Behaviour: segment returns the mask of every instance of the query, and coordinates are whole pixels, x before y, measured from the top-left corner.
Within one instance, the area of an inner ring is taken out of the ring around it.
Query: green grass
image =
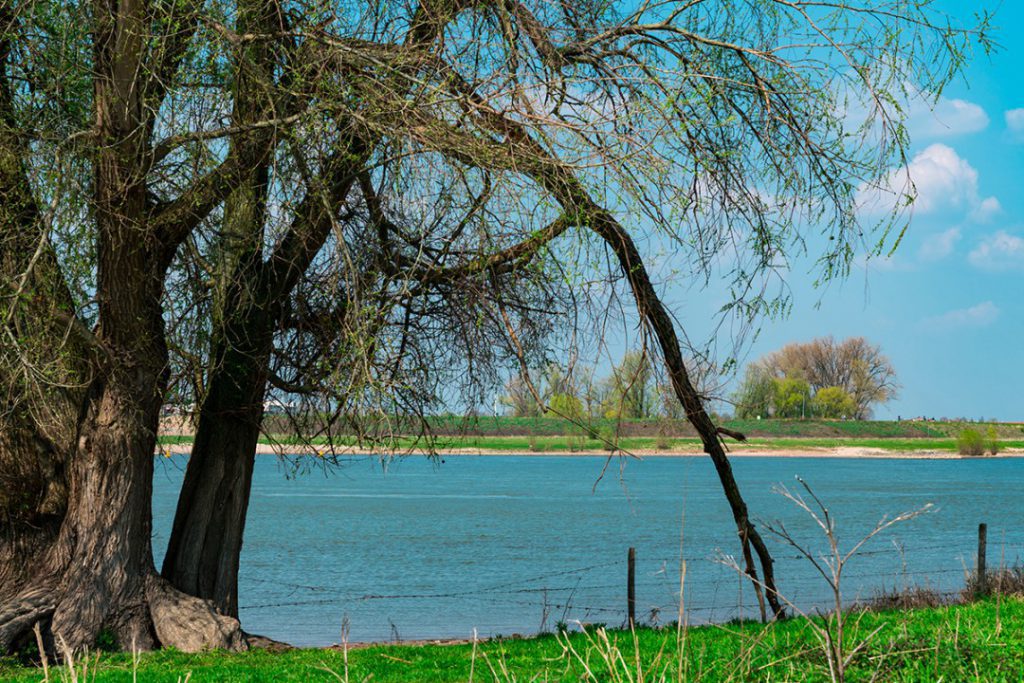
[[[628,420],[596,419],[589,421],[586,431],[559,418],[469,417],[449,415],[428,418],[439,448],[474,449],[511,453],[545,452],[606,451],[606,442],[589,436],[619,433],[619,448],[629,451],[654,450],[699,450],[699,442],[690,424],[679,420]],[[748,446],[734,445],[737,452],[747,448],[785,450],[847,446],[884,449],[897,452],[916,451],[956,452],[956,437],[965,424],[954,422],[920,422],[764,419],[760,420],[728,420],[723,425],[748,436]],[[991,427],[996,432],[1002,449],[1024,447],[1024,425],[1010,424],[976,425],[986,431]],[[306,445],[304,441],[287,432],[290,427],[277,416],[270,416],[264,426],[280,445]],[[424,443],[412,437],[400,436],[389,445],[398,450],[423,448]],[[192,436],[167,434],[159,436],[162,446],[189,443]],[[358,443],[353,437],[339,436],[334,439],[337,445],[354,446]],[[391,422],[391,428],[412,430],[414,426],[397,418]],[[313,441],[322,445],[326,442],[321,438]]]
[[[630,632],[609,631],[607,644],[595,634],[574,633],[567,642],[550,634],[524,640],[499,640],[473,645],[377,646],[349,651],[347,680],[343,653],[336,650],[297,650],[276,654],[260,651],[238,654],[211,652],[191,655],[170,651],[142,654],[136,673],[138,681],[170,682],[245,681],[373,681],[377,683],[419,681],[469,681],[481,681],[579,681],[588,680],[647,681],[676,680],[681,665],[685,680],[721,681],[828,680],[825,658],[806,623],[798,618],[765,627],[751,623],[686,629],[681,642],[675,629],[638,629],[635,643]],[[866,649],[854,658],[847,680],[924,681],[1021,681],[1024,670],[1024,602],[1012,598],[943,608],[865,614],[849,631],[847,643],[858,643],[878,628]],[[100,681],[133,681],[133,665],[131,655],[103,654],[88,679]],[[42,681],[42,670],[0,662],[0,678],[19,683]],[[51,670],[50,680],[61,680],[61,672]],[[589,678],[581,661],[586,661],[593,676]],[[635,674],[638,662],[644,675]]]

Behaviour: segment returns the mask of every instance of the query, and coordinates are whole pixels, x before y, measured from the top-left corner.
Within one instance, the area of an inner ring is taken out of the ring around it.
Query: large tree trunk
[[[67,552],[67,560],[58,589],[60,596],[53,619],[53,633],[73,648],[91,645],[101,627],[111,629],[122,647],[150,648],[155,642],[145,594],[147,579],[153,568],[151,545],[151,504],[153,457],[159,401],[153,390],[159,386],[152,368],[116,367],[113,376],[94,389],[71,474],[71,488],[67,513],[58,544],[59,552]]]
[[[78,332],[98,360],[77,421],[77,439],[66,466],[68,487],[67,502],[58,536],[30,565],[33,575],[9,594],[0,595],[0,651],[8,649],[34,623],[47,621],[57,647],[75,650],[92,646],[101,629],[110,629],[121,647],[144,649],[160,644],[185,648],[243,646],[237,621],[214,613],[207,603],[173,591],[154,573],[151,544],[151,506],[153,459],[159,413],[167,383],[167,353],[161,304],[163,282],[176,246],[149,227],[145,176],[149,111],[138,79],[145,75],[147,7],[139,2],[108,3],[98,0],[94,9],[94,105],[97,137],[104,142],[94,154],[93,215],[96,222],[98,330]],[[13,436],[17,444],[31,443],[22,435]],[[39,414],[32,414],[29,423],[39,426]],[[66,312],[73,328],[73,310]]]
[[[74,650],[92,646],[99,632],[108,628],[122,648],[148,649],[159,644],[194,650],[203,647],[244,648],[237,620],[217,615],[208,603],[176,592],[155,575],[151,545],[151,504],[153,460],[159,411],[166,382],[166,349],[159,301],[162,273],[147,266],[157,261],[147,249],[129,246],[124,240],[112,239],[101,253],[100,293],[111,294],[112,282],[126,290],[102,301],[116,300],[118,305],[101,304],[101,328],[96,337],[112,361],[90,387],[76,451],[70,461],[68,502],[58,537],[32,565],[34,576],[0,604],[0,650],[6,649],[35,622],[49,620],[56,647]]]
[[[94,388],[71,474],[71,490],[66,518],[56,548],[56,559],[63,567],[58,583],[51,629],[58,644],[75,650],[91,645],[102,628],[110,631],[122,649],[147,649],[161,645],[192,651],[208,647],[239,649],[245,646],[237,620],[217,615],[210,604],[172,589],[156,576],[152,557],[151,534],[151,506],[153,459],[161,392],[163,367],[148,363],[145,367],[129,364],[119,366],[103,384]],[[154,328],[151,339],[163,339]],[[160,359],[158,348],[150,358]]]

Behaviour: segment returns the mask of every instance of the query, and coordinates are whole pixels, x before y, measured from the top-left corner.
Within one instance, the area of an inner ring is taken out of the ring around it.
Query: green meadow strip
[[[77,679],[104,682],[146,681],[175,683],[293,681],[453,682],[530,681],[665,681],[688,680],[719,681],[829,680],[822,649],[804,619],[793,619],[766,626],[753,622],[685,628],[639,628],[635,634],[619,630],[605,632],[595,627],[565,635],[546,634],[534,637],[445,645],[379,645],[354,649],[302,649],[273,654],[264,650],[237,654],[214,652],[187,654],[168,650],[138,655],[103,653],[78,661]],[[846,640],[851,651],[863,642],[863,648],[852,657],[847,680],[921,681],[956,680],[1020,681],[1024,667],[1024,601],[1005,598],[949,607],[872,613],[850,620]],[[20,666],[9,659],[0,661],[0,679],[17,683],[43,681],[43,669]],[[74,680],[71,673],[50,663],[49,681]],[[80,663],[89,662],[85,678]]]

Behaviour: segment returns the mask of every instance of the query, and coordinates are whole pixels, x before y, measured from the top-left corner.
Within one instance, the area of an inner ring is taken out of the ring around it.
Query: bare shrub
[[[849,610],[844,607],[842,576],[849,562],[874,538],[898,523],[914,519],[932,508],[931,504],[893,516],[884,515],[876,525],[845,551],[841,546],[837,531],[836,518],[805,481],[796,477],[803,492],[790,490],[784,486],[778,486],[773,490],[793,503],[813,520],[825,538],[827,546],[824,552],[818,553],[807,542],[797,539],[782,522],[764,523],[764,528],[796,550],[798,554],[809,562],[829,586],[832,599],[830,609],[824,612],[808,613],[782,594],[777,595],[794,613],[804,618],[818,642],[828,667],[829,680],[835,683],[843,683],[846,679],[846,671],[853,659],[863,652],[882,627],[877,628],[854,642],[849,642],[849,632],[856,627],[865,609]],[[739,572],[743,571],[731,557],[726,564]]]
[[[973,571],[968,575],[964,592],[965,599],[970,599],[981,596],[988,596],[995,595],[1024,597],[1024,565],[1019,564],[1011,567],[1004,567],[986,572],[985,581],[981,582],[977,574]]]
[[[953,597],[926,586],[910,586],[902,588],[882,589],[861,605],[862,608],[872,611],[902,610],[940,607],[949,605],[958,601]]]

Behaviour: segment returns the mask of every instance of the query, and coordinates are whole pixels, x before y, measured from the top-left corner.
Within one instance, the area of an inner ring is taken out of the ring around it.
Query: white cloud
[[[1001,310],[991,301],[985,301],[969,308],[952,310],[940,315],[923,320],[925,326],[936,329],[951,329],[971,327],[975,328],[988,326],[998,318]]]
[[[1024,268],[1024,238],[1013,235],[1001,230],[983,239],[975,249],[971,251],[968,257],[969,262],[976,267],[983,269],[996,271],[1018,269]]]
[[[878,214],[891,211],[901,205],[907,195],[914,196],[913,211],[917,214],[926,214],[954,209],[966,211],[974,221],[985,221],[1000,210],[999,200],[994,197],[981,198],[978,189],[978,172],[952,148],[940,143],[935,143],[915,155],[907,166],[891,171],[880,188],[861,188],[857,202],[862,212],[869,214]]]
[[[979,132],[987,128],[990,122],[988,114],[980,105],[963,99],[940,96],[936,99],[934,95],[922,90],[910,83],[905,83],[905,97],[900,99],[899,108],[911,141],[916,142],[923,140],[954,137]],[[836,93],[837,106],[842,107],[847,126],[852,130],[859,128],[868,122],[875,133],[880,133],[878,122],[873,120],[875,107],[859,93],[854,93],[845,88]]]
[[[961,238],[961,232],[959,228],[955,227],[942,232],[933,234],[926,238],[921,247],[920,252],[920,256],[923,260],[930,261],[935,261],[946,257],[952,253],[955,245]]]
[[[973,221],[980,223],[985,223],[1002,212],[1002,207],[999,201],[996,197],[992,196],[982,200],[971,210],[970,217]]]
[[[1004,115],[1006,126],[1012,139],[1018,142],[1024,142],[1024,108],[1018,108],[1006,111]]]
[[[989,123],[989,117],[981,106],[965,100],[941,96],[934,105],[924,95],[913,98],[908,110],[907,128],[912,141],[920,137],[948,137],[978,132],[985,129]]]

